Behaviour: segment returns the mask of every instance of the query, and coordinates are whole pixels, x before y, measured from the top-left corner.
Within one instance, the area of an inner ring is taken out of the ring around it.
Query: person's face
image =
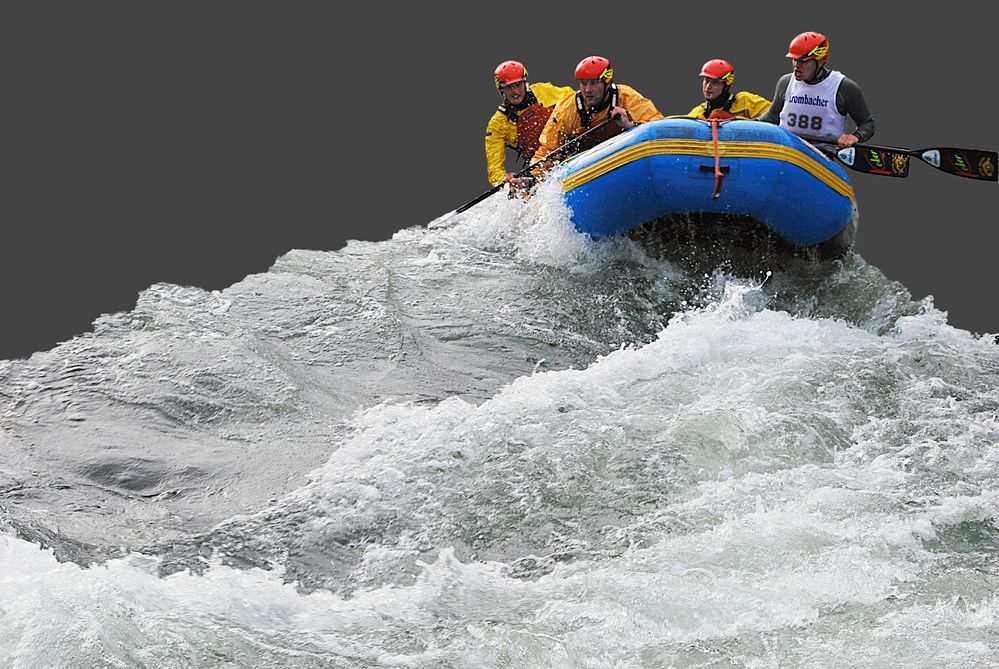
[[[507,102],[514,105],[520,104],[525,99],[527,90],[527,83],[523,80],[505,84],[500,84],[499,89]]]
[[[585,79],[579,81],[579,88],[585,105],[589,107],[595,106],[602,101],[605,93],[607,84],[603,81],[598,79]]]
[[[819,67],[819,62],[813,58],[806,60],[792,58],[793,73],[796,80],[803,81],[811,80],[817,74]]]
[[[721,79],[713,78],[706,76],[702,76],[702,91],[706,101],[715,101],[725,88],[725,84]]]

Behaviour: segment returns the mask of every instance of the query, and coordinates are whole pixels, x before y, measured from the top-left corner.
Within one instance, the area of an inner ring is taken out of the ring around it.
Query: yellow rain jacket
[[[485,150],[487,162],[487,173],[489,182],[494,185],[500,184],[507,172],[505,168],[507,148],[518,149],[517,134],[517,124],[498,109],[488,121],[485,136]],[[574,90],[569,87],[561,87],[545,82],[537,82],[528,86],[542,106],[550,108],[567,96],[574,95]],[[531,156],[525,156],[526,161],[530,161]]]
[[[573,95],[562,100],[558,103],[541,134],[539,148],[534,155],[534,162],[539,161],[577,135],[581,134],[584,130],[576,105],[576,97]],[[643,123],[664,118],[651,101],[636,90],[624,84],[617,84],[618,94],[617,106],[624,108],[635,123]],[[589,127],[593,127],[607,119],[610,106],[591,116]]]
[[[753,93],[743,91],[739,91],[735,93],[731,106],[725,110],[737,117],[747,119],[754,119],[763,114],[769,109],[771,102],[764,98]],[[692,109],[688,114],[688,116],[702,119],[706,118],[705,114],[707,102],[705,102]]]

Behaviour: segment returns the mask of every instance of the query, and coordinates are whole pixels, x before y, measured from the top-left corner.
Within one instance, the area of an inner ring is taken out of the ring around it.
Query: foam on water
[[[358,415],[354,434],[306,484],[265,513],[274,519],[291,509],[307,518],[298,528],[300,546],[352,546],[330,590],[296,589],[279,561],[276,570],[234,570],[216,561],[199,576],[181,572],[160,580],[139,556],[84,570],[42,558],[48,581],[65,579],[70,599],[27,586],[57,616],[90,600],[107,616],[95,627],[134,629],[136,618],[174,641],[167,652],[193,658],[260,653],[296,664],[321,654],[347,666],[712,666],[886,666],[990,666],[997,639],[994,548],[999,512],[995,466],[997,440],[994,343],[950,329],[934,313],[902,320],[893,334],[881,337],[841,321],[800,319],[759,306],[754,285],[732,283],[721,303],[676,317],[652,344],[622,347],[583,369],[542,372],[519,378],[479,405],[455,398],[433,405],[388,403]],[[38,549],[7,539],[4,563],[39,562]],[[19,625],[5,632],[25,654],[49,647]],[[985,378],[964,375],[965,363],[987,371]],[[93,646],[111,654],[112,641],[98,638]],[[23,606],[10,620],[32,617]]]
[[[107,471],[107,454],[94,449],[69,452],[60,440],[81,433],[156,450],[145,492],[161,495],[158,476],[197,456],[204,465],[181,490],[186,506],[140,505],[131,495],[107,495],[131,524],[168,509],[189,514],[151,521],[146,532],[171,528],[161,542],[134,542],[117,557],[71,562],[26,540],[24,517],[0,508],[0,652],[15,666],[368,666],[423,667],[994,666],[999,642],[996,552],[999,548],[999,351],[994,338],[955,330],[928,300],[914,305],[857,259],[803,278],[779,273],[762,283],[718,269],[690,287],[688,274],[626,240],[595,242],[573,231],[552,181],[526,202],[499,195],[437,227],[402,230],[387,244],[352,243],[340,253],[292,252],[272,269],[217,294],[160,284],[143,294],[135,313],[104,318],[93,334],[32,360],[4,366],[4,436],[23,448],[4,473],[5,503],[32,507],[32,521],[43,525],[53,509],[102,507],[88,486],[59,506],[45,507],[35,489],[59,496],[35,462],[44,447],[75,467],[76,453],[103,464],[99,483],[140,484],[146,470]],[[226,485],[218,477],[232,468],[250,479]],[[809,282],[812,298],[791,296],[798,282]],[[96,536],[120,537],[111,524],[92,528]],[[49,538],[71,523],[56,514]],[[306,470],[290,476],[282,457]],[[260,471],[285,485],[262,486]],[[218,483],[198,499],[198,482]]]
[[[552,179],[539,184],[529,199],[510,198],[501,193],[460,215],[441,233],[443,239],[466,244],[483,250],[507,253],[519,261],[579,271],[588,269],[592,272],[606,256],[606,246],[612,242],[597,242],[577,231],[572,224],[569,211],[562,197],[561,182]]]

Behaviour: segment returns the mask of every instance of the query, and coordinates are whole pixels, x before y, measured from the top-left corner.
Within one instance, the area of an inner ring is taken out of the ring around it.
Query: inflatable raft
[[[686,118],[671,118],[647,123],[616,136],[560,165],[558,173],[574,225],[581,231],[597,237],[622,234],[650,222],[679,215],[716,214],[729,220],[754,220],[794,247],[825,249],[823,255],[837,254],[852,245],[858,214],[853,188],[842,167],[809,143],[773,124],[735,119],[718,123]]]

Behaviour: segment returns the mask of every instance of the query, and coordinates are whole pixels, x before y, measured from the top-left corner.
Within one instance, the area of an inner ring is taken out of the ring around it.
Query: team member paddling
[[[652,102],[630,86],[613,83],[614,72],[609,60],[600,56],[589,56],[576,65],[575,76],[579,83],[579,90],[575,95],[560,101],[555,107],[540,136],[540,145],[534,156],[534,162],[540,161],[570,140],[599,125],[610,117],[616,120],[599,130],[590,134],[575,146],[575,152],[580,152],[638,124],[664,118]]]
[[[773,101],[768,111],[756,120],[777,124],[804,138],[834,143],[843,148],[868,140],[875,134],[875,122],[859,86],[840,72],[826,68],[829,51],[829,43],[825,36],[816,32],[804,32],[793,39],[786,56],[792,59],[793,72],[784,75],[778,80]],[[851,132],[846,131],[847,115],[851,118],[856,126]]]

